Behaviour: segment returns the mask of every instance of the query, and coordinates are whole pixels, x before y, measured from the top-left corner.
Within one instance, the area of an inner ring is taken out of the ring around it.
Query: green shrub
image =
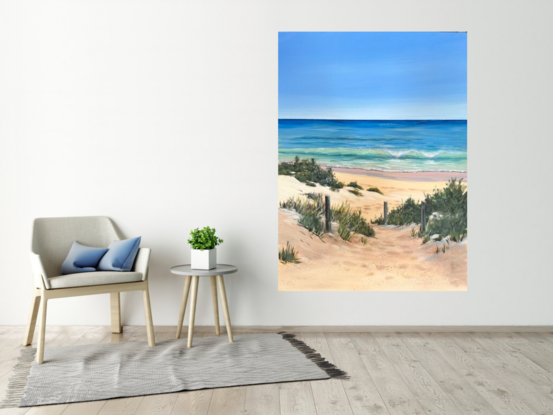
[[[383,195],[383,193],[379,188],[375,187],[371,187],[366,190],[370,192],[375,192],[380,194]]]
[[[351,182],[346,186],[351,187],[355,189],[363,190],[361,186],[355,181]]]
[[[384,225],[385,223],[382,213],[379,217],[372,220],[371,219],[371,224],[380,225]]]
[[[310,181],[304,183],[307,184],[305,185],[312,187],[316,187],[316,184],[312,182],[308,182]]]
[[[287,242],[286,247],[281,248],[279,251],[279,260],[285,264],[288,263],[292,263],[296,264],[300,262],[297,251],[291,246],[289,242]]]
[[[394,208],[389,212],[388,219],[388,224],[396,225],[401,226],[408,225],[412,223],[420,223],[420,212],[421,206],[420,202],[415,202],[412,198],[408,198],[407,200],[400,205]]]
[[[430,235],[438,234],[442,238],[449,236],[455,242],[460,242],[467,236],[466,219],[461,213],[458,213],[453,215],[448,214],[444,214],[430,221],[427,225],[426,233]]]
[[[298,223],[302,226],[307,229],[314,234],[318,236],[322,235],[323,231],[323,224],[321,218],[317,215],[313,213],[309,213],[302,216]]]
[[[306,183],[317,183],[323,186],[329,187],[332,189],[339,189],[344,187],[344,183],[337,180],[331,167],[327,169],[322,167],[317,164],[314,158],[301,160],[297,155],[293,162],[283,162],[278,164],[278,175],[286,175],[295,177],[298,181]]]
[[[423,234],[419,231],[416,235],[420,238],[426,238],[436,234],[440,235],[437,240],[441,240],[446,237],[449,236],[452,241],[459,242],[463,240],[468,234],[467,208],[468,204],[468,193],[465,186],[462,181],[452,178],[443,189],[435,189],[432,194],[425,195],[425,210],[428,218],[433,213],[437,213],[436,217],[430,218]],[[388,224],[403,226],[413,223],[420,224],[421,208],[421,202],[416,202],[412,198],[408,198],[405,202],[391,210],[388,216]],[[384,218],[381,216],[371,221],[371,223],[380,225],[384,224]]]
[[[190,237],[188,241],[192,248],[198,250],[210,250],[223,243],[223,240],[219,238],[215,235],[216,229],[207,226],[202,229],[196,228],[190,232]]]

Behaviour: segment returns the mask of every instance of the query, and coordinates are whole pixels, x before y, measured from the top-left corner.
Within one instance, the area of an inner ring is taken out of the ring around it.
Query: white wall
[[[186,1],[152,0],[30,1],[12,0],[0,4],[0,324],[25,324],[30,303],[31,279],[28,253],[32,218],[50,216],[109,215],[128,237],[143,236],[142,246],[152,247],[151,290],[154,324],[175,325],[184,279],[170,275],[168,267],[189,261],[187,234],[192,227],[212,225],[225,240],[219,252],[221,261],[238,264],[241,272],[228,278],[227,286],[233,324],[246,325],[553,325],[553,274],[551,265],[553,233],[551,184],[553,177],[552,150],[553,74],[553,3],[545,1],[326,1],[314,0]],[[470,251],[468,292],[277,292],[277,32],[288,31],[469,31],[469,92]],[[108,295],[51,301],[48,324],[109,324]],[[123,324],[145,324],[140,293],[124,293],[123,298]],[[197,321],[199,325],[213,324],[208,282],[201,281]]]

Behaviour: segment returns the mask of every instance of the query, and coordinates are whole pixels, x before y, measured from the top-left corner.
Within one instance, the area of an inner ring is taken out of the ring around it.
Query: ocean
[[[302,158],[314,158],[318,163],[329,166],[395,172],[448,171],[467,172],[467,120],[426,121],[404,120],[379,121],[327,120],[303,120],[279,119],[279,161],[292,161],[296,155]]]

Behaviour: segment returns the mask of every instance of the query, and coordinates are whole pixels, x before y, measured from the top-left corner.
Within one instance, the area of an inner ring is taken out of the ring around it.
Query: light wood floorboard
[[[28,408],[0,409],[0,415],[114,415],[118,414],[215,415],[360,415],[435,414],[454,415],[553,414],[553,332],[450,332],[386,332],[296,332],[298,337],[331,362],[350,374],[351,379],[259,385],[184,392],[101,401]],[[124,327],[121,334],[112,334],[110,326],[54,326],[46,330],[46,347],[137,341],[147,341],[146,328],[141,326]],[[21,326],[0,326],[0,401],[4,398],[8,382],[22,346],[25,328]],[[176,326],[156,327],[156,341],[175,338]],[[214,329],[195,332],[194,337],[214,336]],[[233,330],[238,335],[264,332],[259,328],[247,331]],[[36,347],[37,332],[30,347]],[[226,330],[221,326],[221,336],[226,336]],[[183,327],[183,338],[188,327]]]

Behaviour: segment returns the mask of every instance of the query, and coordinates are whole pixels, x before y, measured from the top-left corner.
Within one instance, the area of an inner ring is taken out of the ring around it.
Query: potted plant
[[[216,251],[216,246],[220,245],[224,241],[215,235],[216,230],[207,226],[202,229],[197,228],[191,231],[188,241],[192,248],[191,253],[191,269],[198,269],[207,270],[216,268],[217,264]]]

